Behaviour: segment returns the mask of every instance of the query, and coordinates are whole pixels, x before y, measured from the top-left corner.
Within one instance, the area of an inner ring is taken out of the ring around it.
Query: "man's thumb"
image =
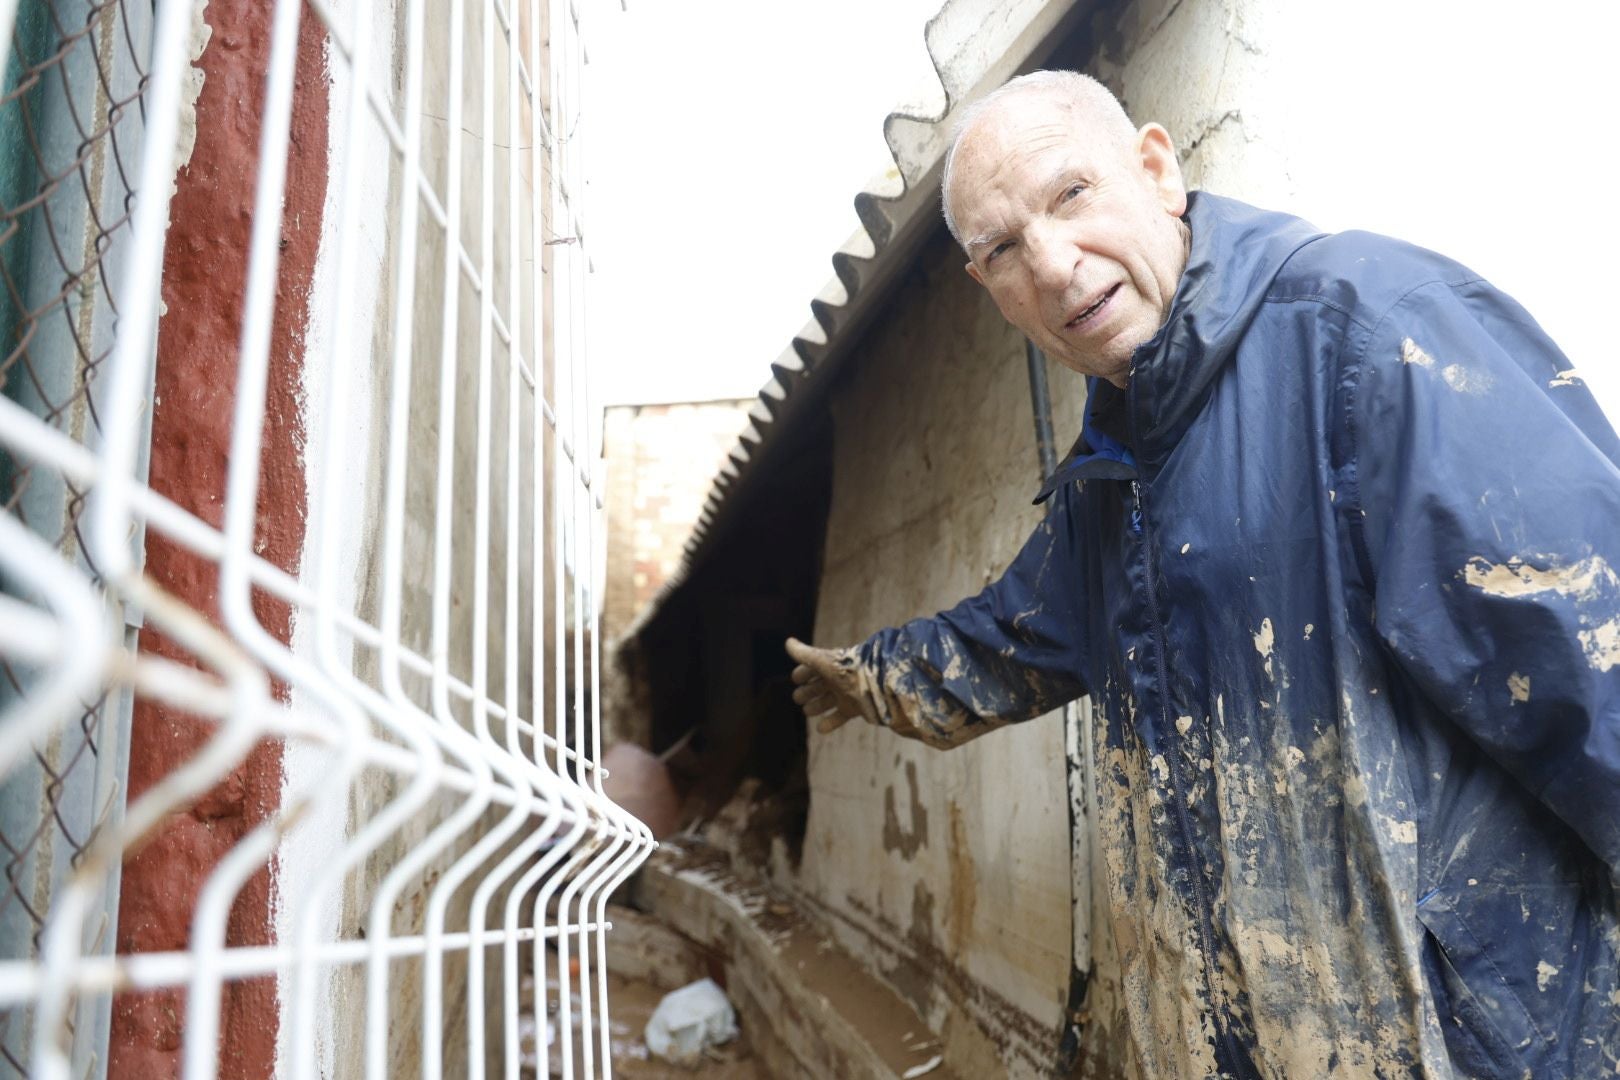
[[[800,641],[795,637],[790,636],[785,643],[786,652],[796,663],[807,664],[813,664],[817,658],[818,650]]]

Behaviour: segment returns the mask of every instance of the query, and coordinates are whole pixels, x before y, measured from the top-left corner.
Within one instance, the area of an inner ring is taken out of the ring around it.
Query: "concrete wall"
[[[947,1062],[965,1076],[1047,1075],[1055,1053],[1070,964],[1070,868],[1062,724],[1055,713],[944,753],[859,723],[810,741],[811,808],[799,883],[858,955],[869,956],[947,1041]],[[963,260],[941,229],[861,348],[833,399],[834,476],[815,640],[830,645],[856,642],[877,628],[949,606],[998,576],[1040,517],[1030,501],[1040,481],[1023,341],[961,269]],[[1050,374],[1062,449],[1078,430],[1084,383],[1070,372]]]
[[[401,587],[401,641],[423,657],[433,653],[438,455],[442,438],[452,439],[448,663],[450,674],[474,685],[473,643],[479,629],[474,599],[476,456],[479,445],[480,299],[459,271],[447,284],[443,266],[447,236],[423,210],[415,251],[402,248],[397,210],[407,178],[380,125],[368,110],[362,118],[362,150],[352,153],[348,68],[334,60],[329,124],[333,169],[320,256],[309,304],[302,397],[310,428],[307,476],[310,522],[305,577],[317,572],[340,604],[378,625],[384,588],[383,525],[391,385],[399,355],[395,286],[402,259],[415,259],[416,291],[407,299],[411,359]],[[284,800],[315,792],[315,807],[277,852],[278,937],[292,941],[308,904],[318,901],[318,936],[325,941],[369,938],[373,906],[386,876],[463,803],[459,795],[439,795],[318,897],[312,883],[327,879],[352,837],[405,791],[406,778],[375,768],[364,769],[346,788],[329,781],[330,750],[292,743],[287,750]],[[461,244],[482,272],[482,24],[487,8],[432,0],[425,7],[421,169],[444,200],[451,167],[462,173]],[[526,455],[535,420],[532,393],[520,385],[518,430],[525,449],[516,504],[506,499],[510,352],[497,335],[491,343],[487,693],[501,703],[507,662],[522,664],[517,703],[521,716],[533,717],[528,679],[532,463]],[[494,262],[489,287],[531,370],[540,370],[528,305],[536,262],[526,250],[517,269],[507,266],[506,49],[497,27],[494,66]],[[360,1075],[364,1070],[365,966],[349,965],[325,971],[317,1010],[317,1053],[323,1075]],[[423,963],[414,957],[390,964],[388,1075],[412,1075],[422,1070]],[[407,883],[392,905],[391,931],[399,935],[423,933],[432,896],[458,858],[506,814],[498,808],[450,841]],[[371,79],[404,127],[404,4],[371,6],[374,57]],[[445,956],[441,986],[444,1070],[464,1072],[468,1033],[466,953],[455,950]],[[337,293],[340,164],[346,158],[364,169],[351,239],[357,253],[356,295],[346,300]],[[459,161],[449,160],[449,29],[451,17],[465,17],[462,141]],[[338,635],[339,654],[326,663],[379,693],[387,690],[379,654]],[[427,678],[405,672],[403,712],[418,724],[441,724]],[[519,634],[509,642],[504,631],[507,559],[516,557],[519,574]],[[293,651],[320,663],[321,649],[311,612],[294,618]],[[338,430],[326,428],[337,365],[347,365],[350,401]],[[449,899],[445,927],[463,930],[478,869]],[[444,327],[449,313],[457,319],[448,380],[440,366]],[[485,975],[486,1016],[499,1017],[498,967]],[[329,533],[337,537],[330,565],[313,571],[317,539]],[[474,730],[471,707],[452,697],[449,722]],[[524,522],[516,552],[505,542],[508,513]],[[518,229],[527,246],[530,199],[521,192]],[[508,283],[517,272],[521,312],[509,308]],[[453,394],[453,435],[442,423],[441,403]],[[493,1069],[501,1052],[498,1029],[488,1028]],[[520,170],[523,189],[531,186],[525,136]],[[280,988],[282,1010],[289,1008],[294,987],[284,976]],[[547,469],[557,460],[556,440],[544,439]],[[319,711],[319,700],[295,695],[295,706]],[[335,5],[346,25],[358,0]],[[288,1052],[284,1026],[277,1058],[284,1069]],[[340,495],[329,505],[321,498],[330,481]],[[350,335],[346,352],[337,350],[339,326]],[[531,137],[529,110],[523,110],[519,131]],[[518,32],[526,42],[528,9],[523,8]],[[503,894],[489,908],[499,923]]]

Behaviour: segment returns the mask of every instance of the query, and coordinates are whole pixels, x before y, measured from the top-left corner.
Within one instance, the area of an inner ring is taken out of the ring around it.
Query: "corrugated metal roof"
[[[832,375],[918,247],[939,221],[940,173],[956,113],[965,104],[1039,62],[1092,4],[1069,0],[948,0],[925,27],[924,38],[939,85],[932,107],[902,107],[885,118],[883,131],[895,165],[853,199],[860,227],[832,256],[834,275],[810,303],[812,318],[771,366],[772,375],[749,412],[749,421],[718,473],[685,548],[681,566],[625,632],[630,637],[652,620],[697,564],[740,491],[752,481],[758,460],[831,381]]]

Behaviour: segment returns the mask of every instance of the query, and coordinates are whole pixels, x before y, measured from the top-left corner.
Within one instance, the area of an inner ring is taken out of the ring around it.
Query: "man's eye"
[[[1066,202],[1071,200],[1085,191],[1087,186],[1083,183],[1077,182],[1066,189],[1062,197],[1061,201]]]
[[[1010,249],[1012,245],[1010,241],[1002,241],[994,246],[987,254],[985,258],[987,264],[995,260],[997,256]]]

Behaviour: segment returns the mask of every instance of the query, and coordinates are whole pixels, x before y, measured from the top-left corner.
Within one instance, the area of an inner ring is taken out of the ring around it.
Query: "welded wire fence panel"
[[[0,405],[0,857],[0,1035],[7,1069],[29,1076],[589,1076],[610,1074],[604,942],[606,899],[654,846],[650,833],[604,794],[599,715],[600,651],[594,583],[600,526],[582,323],[588,261],[579,88],[588,15],[566,0],[314,0],[257,5],[23,0],[0,21],[11,60],[0,105],[0,325],[5,393]]]

